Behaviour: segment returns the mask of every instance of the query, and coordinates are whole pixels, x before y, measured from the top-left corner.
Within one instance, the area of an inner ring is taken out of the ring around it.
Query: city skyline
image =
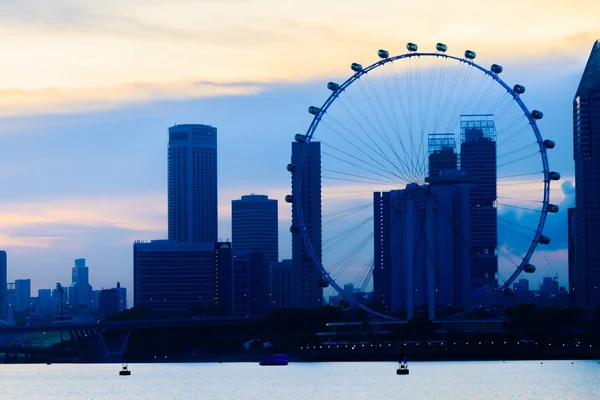
[[[495,40],[471,40],[468,32],[443,34],[443,30],[420,34],[416,29],[383,37],[369,37],[355,49],[343,40],[330,42],[326,58],[321,48],[303,48],[293,60],[303,67],[288,68],[281,64],[266,68],[261,79],[254,69],[237,74],[223,69],[225,85],[203,83],[199,86],[213,90],[209,98],[199,91],[186,91],[176,84],[162,83],[173,88],[164,95],[141,91],[132,96],[126,84],[120,89],[114,77],[103,75],[98,84],[115,90],[84,90],[92,69],[78,63],[63,69],[64,79],[55,79],[61,69],[54,63],[47,72],[28,82],[16,71],[12,60],[4,67],[8,72],[0,81],[4,88],[27,89],[25,100],[11,102],[9,94],[2,98],[12,106],[3,108],[5,126],[1,136],[4,164],[0,171],[6,190],[2,199],[0,247],[8,252],[8,280],[32,277],[32,289],[53,287],[55,281],[68,282],[70,264],[76,257],[85,257],[92,267],[90,280],[107,287],[120,280],[126,287],[132,287],[131,241],[138,239],[166,238],[167,188],[165,152],[167,145],[165,130],[175,123],[211,124],[219,129],[219,238],[230,238],[230,201],[248,193],[261,193],[279,201],[280,260],[291,256],[289,235],[290,208],[282,199],[289,193],[289,174],[284,170],[289,158],[289,144],[295,133],[304,132],[310,120],[305,110],[308,105],[322,102],[326,94],[325,84],[330,77],[347,78],[351,61],[375,61],[377,48],[386,47],[400,54],[408,38],[424,46],[433,46],[438,38],[447,41],[450,51],[458,54],[468,47],[477,50],[483,64],[498,62],[504,64],[507,81],[527,86],[527,103],[545,112],[541,128],[544,136],[556,141],[561,151],[550,158],[552,168],[562,173],[566,194],[554,185],[552,192],[553,203],[561,204],[561,214],[547,225],[551,237],[554,244],[545,251],[562,281],[566,281],[566,206],[571,205],[573,181],[571,103],[593,40],[600,36],[592,25],[582,24],[580,36],[531,37],[520,45],[513,36]],[[44,87],[62,88],[69,83],[65,77],[72,71],[72,95],[82,107],[65,107],[63,97],[52,108],[44,100]],[[564,12],[564,30],[579,17],[561,8],[547,7],[538,24],[542,25],[548,14]],[[167,75],[175,80],[203,76],[204,72],[180,69]],[[79,25],[67,27],[61,35],[96,25],[92,14]],[[36,27],[36,17],[49,12],[44,9],[28,17],[28,23]],[[151,82],[159,75],[150,70],[138,78]],[[117,68],[116,76],[126,82],[134,76]],[[282,48],[275,46],[264,51],[275,58]],[[29,152],[26,165],[21,149],[26,146]],[[4,12],[16,13],[16,8],[3,6]],[[2,30],[17,29],[8,23]],[[205,75],[219,83],[218,76]],[[373,20],[360,27],[365,30]]]

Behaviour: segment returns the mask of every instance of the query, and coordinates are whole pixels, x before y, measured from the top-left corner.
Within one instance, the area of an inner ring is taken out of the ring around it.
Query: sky
[[[448,44],[450,49],[474,49],[485,66],[497,61],[505,67],[504,79],[527,86],[527,103],[545,112],[541,134],[556,141],[558,149],[550,155],[551,168],[563,173],[563,182],[552,186],[552,199],[564,207],[547,227],[560,239],[544,250],[563,282],[566,277],[566,207],[574,203],[573,182],[571,102],[593,42],[600,37],[600,3],[594,0],[580,0],[572,4],[556,0],[509,0],[482,8],[479,1],[446,2],[429,0],[420,2],[336,0],[164,0],[106,0],[94,3],[69,0],[42,2],[26,0],[0,3],[0,34],[5,39],[0,57],[0,177],[0,247],[8,251],[8,280],[31,278],[34,296],[39,288],[54,287],[57,281],[68,285],[74,258],[86,257],[93,288],[112,287],[118,282],[132,288],[132,242],[166,237],[166,155],[168,127],[176,123],[205,123],[219,128],[219,236],[230,238],[230,202],[244,194],[261,193],[280,200],[280,259],[290,255],[289,208],[282,200],[289,191],[289,175],[285,170],[294,133],[305,132],[311,120],[305,107],[323,102],[328,94],[324,84],[349,76],[349,64],[356,61],[365,64],[376,61],[376,49],[383,48],[400,55],[408,40],[433,49],[438,40]]]

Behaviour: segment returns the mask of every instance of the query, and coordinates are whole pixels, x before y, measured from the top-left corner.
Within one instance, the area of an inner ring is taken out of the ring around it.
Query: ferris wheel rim
[[[535,119],[519,94],[504,81],[499,75],[475,62],[470,58],[453,56],[445,52],[426,52],[410,51],[398,55],[384,58],[356,71],[332,92],[315,114],[304,136],[304,144],[301,158],[297,168],[301,172],[304,166],[309,144],[327,111],[345,90],[370,72],[391,62],[416,57],[440,58],[452,60],[473,67],[491,78],[498,84],[507,91],[526,117],[535,136],[542,163],[543,183],[543,196],[539,220],[534,234],[526,254],[522,258],[520,263],[508,279],[492,293],[466,310],[449,317],[459,317],[467,314],[478,308],[497,294],[509,289],[511,285],[523,271],[536,249],[543,231],[547,217],[550,200],[550,169],[544,140]],[[343,298],[351,304],[381,318],[397,320],[397,318],[378,312],[366,306],[345,292],[330,275],[328,271],[323,267],[322,258],[316,255],[306,227],[302,209],[302,196],[298,196],[298,213],[300,233],[303,239],[304,246],[323,277]],[[297,173],[293,182],[294,192],[302,193],[302,173]]]

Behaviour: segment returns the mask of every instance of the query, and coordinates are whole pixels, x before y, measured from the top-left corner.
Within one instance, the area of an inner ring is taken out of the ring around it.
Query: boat
[[[408,365],[407,361],[407,357],[405,355],[404,361],[399,362],[399,367],[396,372],[398,376],[399,375],[408,375],[409,373]]]
[[[127,376],[131,375],[131,372],[128,368],[127,364],[123,364],[122,369],[119,373],[120,376]]]
[[[273,354],[263,358],[259,363],[259,365],[264,366],[284,366],[288,365],[288,355],[286,354]]]

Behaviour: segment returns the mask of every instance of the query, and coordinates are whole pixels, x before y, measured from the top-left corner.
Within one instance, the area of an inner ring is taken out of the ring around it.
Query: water
[[[517,362],[410,362],[410,376],[395,375],[396,363],[383,362],[363,363],[293,363],[286,367],[262,367],[252,363],[195,364],[129,364],[132,376],[119,376],[120,364],[69,365],[0,365],[0,399],[43,399],[78,400],[195,399],[285,399],[341,399],[346,400],[361,399],[384,400],[401,399],[537,399],[583,399],[588,400],[598,398],[598,383],[600,379],[600,364],[596,361],[543,361],[521,361]]]

